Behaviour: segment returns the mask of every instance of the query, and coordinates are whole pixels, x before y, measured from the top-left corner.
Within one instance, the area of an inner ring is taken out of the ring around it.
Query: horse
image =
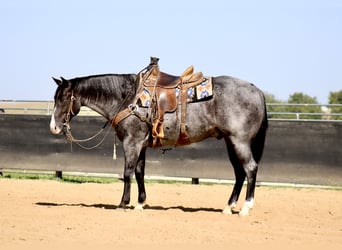
[[[228,156],[234,169],[235,183],[229,199],[222,212],[226,214],[236,213],[236,205],[245,180],[247,178],[246,198],[242,207],[239,212],[240,215],[248,215],[254,204],[254,197],[258,165],[262,157],[268,123],[266,111],[265,98],[262,91],[253,84],[244,80],[229,76],[212,76],[213,96],[207,100],[188,104],[186,112],[186,127],[189,138],[189,143],[195,143],[210,137],[214,137],[225,140]],[[123,193],[119,207],[124,208],[130,203],[131,181],[134,173],[137,182],[138,190],[138,202],[134,209],[143,209],[146,201],[146,194],[144,181],[145,169],[145,157],[147,148],[152,147],[151,124],[143,118],[147,116],[148,108],[139,107],[133,112],[129,112],[118,124],[114,121],[120,113],[127,109],[135,98],[139,83],[139,74],[104,74],[66,79],[62,77],[59,79],[53,78],[57,86],[54,97],[54,109],[51,116],[50,129],[53,134],[61,134],[72,118],[78,114],[82,106],[86,106],[100,114],[112,124],[118,137],[122,142],[124,153]],[[163,146],[170,145],[176,145],[179,133],[179,112],[165,113],[164,122],[164,136],[162,140]]]

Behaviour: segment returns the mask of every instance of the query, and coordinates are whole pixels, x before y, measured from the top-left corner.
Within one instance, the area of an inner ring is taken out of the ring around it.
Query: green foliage
[[[271,114],[274,112],[275,113],[280,113],[287,112],[287,107],[285,106],[271,105],[269,105],[267,106],[268,118],[275,119],[285,118],[286,115],[275,114]],[[269,93],[264,93],[266,102],[268,104],[280,104],[284,103],[284,102],[278,99],[276,99],[274,95]]]
[[[288,103],[291,104],[318,104],[316,97],[312,97],[308,95],[304,94],[300,92],[296,92],[289,97]],[[309,106],[289,106],[288,108],[288,112],[299,113],[322,113],[321,107],[319,106],[313,106],[307,105]],[[321,115],[301,115],[300,118],[303,119],[322,119]]]
[[[4,173],[2,177],[0,175],[0,178],[16,179],[20,179],[41,180],[52,180],[71,183],[97,183],[106,184],[118,182],[117,178],[97,177],[75,176],[68,176],[66,175],[62,177],[62,179],[56,177],[52,174],[48,174],[30,173],[29,174],[20,172],[7,172],[9,173]]]
[[[295,92],[294,94],[290,95],[288,102],[288,103],[299,104],[318,104],[316,97],[312,97],[308,95],[304,94],[300,92]]]
[[[334,92],[330,92],[329,99],[329,104],[342,104],[342,90]],[[330,108],[331,113],[340,113],[342,114],[342,110],[342,106],[340,107],[331,107],[331,110]],[[331,119],[342,120],[342,116],[341,114],[341,116],[332,116]]]
[[[275,98],[273,94],[265,93],[265,97],[267,105],[268,117],[274,119],[297,119],[299,116],[299,119],[341,119],[342,121],[342,116],[330,116],[328,115],[322,116],[323,112],[318,102],[316,97],[312,97],[300,92],[296,92],[290,95],[288,101],[283,101]],[[342,90],[340,91],[330,93],[329,104],[342,104]],[[332,107],[331,110],[332,113],[342,113],[342,107]]]
[[[269,104],[267,110],[269,114],[268,117],[272,119],[298,119],[296,114],[303,113],[322,113],[320,106],[298,106],[294,104],[318,104],[316,97],[312,97],[308,95],[298,92],[297,92],[289,96],[289,100],[285,102],[277,99],[271,94],[266,93],[265,96],[266,102]],[[300,115],[300,119],[322,119],[321,115]],[[282,105],[271,105],[273,104],[284,104]],[[284,114],[272,114],[273,113],[282,113]],[[295,105],[288,105],[293,104]]]

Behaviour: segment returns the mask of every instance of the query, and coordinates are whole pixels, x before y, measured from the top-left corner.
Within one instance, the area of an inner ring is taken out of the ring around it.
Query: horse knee
[[[258,170],[258,164],[253,160],[255,159],[251,159],[248,163],[244,165],[244,168],[246,173],[247,179],[254,178],[255,178],[256,175]]]
[[[145,173],[143,172],[145,172],[143,168],[138,166],[139,167],[136,167],[135,171],[135,175],[140,177],[144,177]]]
[[[125,182],[128,182],[126,181],[130,182],[132,178],[133,174],[133,169],[129,168],[125,168],[123,177]]]

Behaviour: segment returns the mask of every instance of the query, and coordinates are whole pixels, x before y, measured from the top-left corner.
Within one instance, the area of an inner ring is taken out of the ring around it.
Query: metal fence
[[[267,103],[268,115],[269,119],[276,119],[297,120],[342,120],[342,104],[304,104],[282,103]]]
[[[14,101],[7,100],[3,101],[0,101],[0,107],[3,111],[3,113],[10,114],[19,114],[40,115],[51,115],[53,111],[54,106],[54,102],[52,101],[24,101],[26,100]],[[94,111],[86,107],[82,107],[79,115],[85,115],[89,116],[93,115],[97,116],[100,114],[98,114]]]
[[[313,120],[336,121],[342,121],[342,104],[301,104],[279,103],[267,103],[268,118],[271,120]],[[19,114],[42,115],[52,115],[54,105],[53,101],[24,101],[26,100],[16,101],[4,100],[0,102],[0,109],[7,114]],[[82,107],[79,115],[94,116],[100,116],[96,112],[86,107]],[[311,107],[312,111],[308,112],[304,110]]]

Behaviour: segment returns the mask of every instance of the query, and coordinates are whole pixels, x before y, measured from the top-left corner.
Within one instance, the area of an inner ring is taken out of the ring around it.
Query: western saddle
[[[149,115],[151,117],[152,129],[152,135],[154,139],[153,143],[154,147],[162,145],[160,140],[164,138],[164,133],[163,124],[165,112],[175,112],[180,102],[181,110],[180,132],[177,144],[175,145],[184,145],[189,144],[189,136],[186,130],[186,126],[185,122],[186,118],[187,94],[188,88],[196,86],[205,81],[202,72],[198,72],[194,73],[194,67],[192,66],[188,67],[180,76],[174,76],[160,71],[158,64],[159,58],[151,57],[150,63],[139,75],[139,85],[135,103],[138,101],[139,97],[144,89],[147,89],[151,95],[151,99]],[[179,88],[179,99],[177,99],[176,89]]]

